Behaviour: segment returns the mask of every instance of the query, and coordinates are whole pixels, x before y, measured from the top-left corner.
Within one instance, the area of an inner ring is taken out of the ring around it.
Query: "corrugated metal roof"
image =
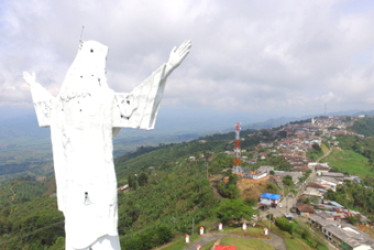
[[[282,195],[278,194],[266,193],[264,193],[259,197],[269,199],[276,200],[280,199]]]

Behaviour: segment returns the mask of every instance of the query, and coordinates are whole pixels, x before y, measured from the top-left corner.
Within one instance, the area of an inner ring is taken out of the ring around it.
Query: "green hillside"
[[[339,149],[335,149],[324,161],[329,162],[336,170],[348,173],[352,175],[357,175],[361,177],[366,184],[373,185],[374,181],[374,137],[370,137],[362,138],[355,136],[350,135],[348,136],[337,136],[337,140],[339,141]]]
[[[214,194],[207,176],[231,167],[232,157],[222,153],[233,148],[232,140],[235,135],[230,134],[217,134],[188,142],[165,145],[140,147],[137,151],[126,154],[116,159],[116,168],[119,185],[131,183],[131,190],[118,194],[119,206],[119,230],[123,249],[148,249],[167,242],[177,235],[196,232],[199,226],[215,227],[219,220],[216,211],[220,206],[220,199]],[[0,234],[0,249],[63,249],[64,243],[63,217],[56,207],[56,198],[50,195],[54,193],[53,179],[38,180],[30,177],[16,180],[0,186],[0,220],[2,227]],[[246,147],[252,147],[258,143],[262,136],[253,136],[246,143]],[[253,210],[242,202],[242,209]],[[253,132],[249,130],[242,133],[247,136]],[[245,214],[250,217],[250,212]]]
[[[210,178],[220,179],[227,173],[222,170],[231,168],[233,157],[223,152],[233,149],[234,133],[227,133],[208,136],[187,142],[168,144],[161,144],[157,146],[144,146],[135,151],[123,155],[115,160],[118,185],[130,184],[130,190],[118,192],[119,211],[119,230],[122,249],[149,249],[154,248],[186,234],[197,234],[199,226],[203,226],[208,230],[216,229],[218,222],[237,224],[242,218],[250,220],[252,215],[255,211],[238,196],[235,177],[230,177],[228,184],[222,183],[215,185]],[[0,186],[0,249],[64,249],[64,219],[61,213],[57,211],[54,193],[53,176],[46,179],[38,179],[29,177],[15,180]],[[241,132],[242,148],[248,151],[254,150],[256,145],[260,142],[270,142],[277,138],[281,138],[285,134],[277,130],[246,130]],[[261,163],[282,165],[278,158],[274,156]]]
[[[372,117],[365,117],[367,118],[360,119],[355,121],[351,129],[355,132],[366,136],[373,136],[374,134],[374,118]]]
[[[364,156],[358,153],[351,150],[334,150],[331,154],[322,161],[327,162],[336,170],[340,172],[347,173],[359,176],[363,178],[370,176],[374,176],[374,171],[373,173],[372,168],[369,164],[369,160]]]

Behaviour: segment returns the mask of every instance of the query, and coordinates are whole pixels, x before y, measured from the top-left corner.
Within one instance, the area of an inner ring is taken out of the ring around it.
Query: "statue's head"
[[[74,60],[67,73],[60,92],[60,96],[73,96],[79,94],[93,91],[95,89],[104,87],[107,88],[106,76],[106,59],[108,52],[108,47],[98,42],[94,41],[82,41],[79,46],[77,54]]]
[[[98,70],[103,70],[105,71],[106,62],[106,58],[108,53],[108,47],[98,42],[94,41],[81,41],[79,47],[77,54],[72,66],[78,66],[83,68],[89,72],[86,73],[97,73]]]

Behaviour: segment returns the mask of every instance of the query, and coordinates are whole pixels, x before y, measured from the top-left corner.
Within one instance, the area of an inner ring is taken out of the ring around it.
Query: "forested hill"
[[[128,153],[116,159],[115,163],[117,171],[117,176],[119,180],[131,173],[139,173],[140,171],[144,171],[152,167],[156,169],[168,169],[173,170],[176,161],[187,158],[191,156],[198,158],[203,154],[207,157],[212,154],[229,150],[233,150],[233,141],[235,137],[234,133],[215,134],[187,142],[167,144],[161,144],[158,146],[144,146],[140,147],[134,152]],[[260,141],[265,139],[270,140],[272,139],[272,135],[265,130],[260,133],[253,130],[246,130],[241,132],[241,136],[247,139],[242,142],[242,148],[254,146]]]
[[[234,218],[248,217],[253,212],[251,207],[247,205],[241,200],[233,200],[228,204],[221,205],[220,199],[214,194],[207,177],[208,174],[221,173],[224,168],[231,168],[233,157],[223,152],[233,148],[234,133],[213,135],[187,142],[161,145],[154,147],[141,147],[134,152],[126,154],[116,159],[116,169],[119,186],[126,184],[132,185],[130,191],[120,192],[118,196],[119,206],[119,230],[123,249],[148,249],[169,241],[173,236],[188,233],[202,225],[211,227],[225,218],[217,218],[219,209],[228,209],[222,205],[240,207],[242,211],[233,214]],[[0,186],[0,249],[64,249],[64,226],[62,213],[57,212],[54,182],[53,176],[45,179],[26,178],[14,180],[9,183]],[[242,132],[243,147],[248,148],[253,147],[262,140],[273,140],[273,135],[267,130],[259,131],[247,130]]]
[[[366,118],[360,119],[356,121],[355,122],[352,127],[352,130],[357,133],[360,134],[367,136],[374,136],[374,117],[368,117]]]

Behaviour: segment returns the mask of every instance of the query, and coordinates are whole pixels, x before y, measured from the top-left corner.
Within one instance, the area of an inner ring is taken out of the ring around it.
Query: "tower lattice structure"
[[[232,173],[235,174],[239,174],[243,173],[243,171],[241,165],[241,155],[240,136],[240,131],[241,129],[240,124],[238,121],[235,125],[235,136],[234,147],[235,157],[233,163]]]

